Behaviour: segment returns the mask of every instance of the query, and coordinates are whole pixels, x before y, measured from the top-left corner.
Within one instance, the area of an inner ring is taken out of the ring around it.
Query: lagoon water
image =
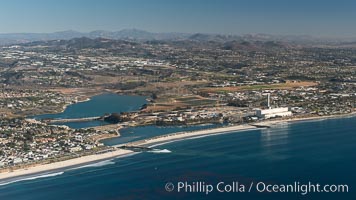
[[[102,116],[108,113],[117,113],[138,110],[143,104],[147,103],[146,97],[142,96],[119,95],[111,93],[106,93],[108,94],[103,94],[92,97],[89,101],[81,102],[74,104],[70,105],[66,108],[64,112],[53,114],[46,114],[34,116],[35,119],[41,119],[52,118],[65,119],[80,118],[89,117]],[[102,121],[89,121],[87,122],[79,122],[59,123],[56,125],[66,125],[72,128],[83,128],[95,126],[100,126],[106,123]]]
[[[280,124],[269,129],[262,129],[189,139],[162,145],[155,148],[168,149],[172,153],[150,153],[146,152],[102,162],[74,170],[66,170],[53,176],[17,182],[0,186],[0,199],[13,200],[45,200],[49,199],[60,200],[81,199],[85,200],[96,199],[189,199],[269,199],[273,200],[298,199],[335,199],[352,200],[356,199],[356,156],[355,152],[356,144],[356,117],[287,123]],[[197,181],[203,181],[207,184],[215,184],[221,181],[228,183],[236,181],[242,184],[256,183],[260,181],[273,184],[291,184],[298,180],[301,184],[307,184],[308,182],[324,184],[347,184],[349,188],[349,193],[315,193],[304,195],[297,193],[259,193],[253,190],[249,193],[223,193],[213,192],[209,194],[201,193],[169,192],[165,191],[165,184],[170,181],[175,184],[180,181],[186,181],[190,183]],[[135,132],[137,128],[129,131]]]

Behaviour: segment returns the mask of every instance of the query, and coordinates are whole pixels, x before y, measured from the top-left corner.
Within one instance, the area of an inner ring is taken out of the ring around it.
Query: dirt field
[[[243,91],[250,90],[257,90],[276,89],[284,89],[288,90],[299,87],[308,87],[317,85],[319,83],[313,82],[309,82],[305,81],[299,82],[288,81],[285,83],[275,84],[255,85],[238,86],[234,87],[227,87],[207,88],[203,88],[199,91],[204,92],[210,93],[229,92]]]
[[[195,107],[200,106],[212,106],[216,104],[215,100],[208,99],[197,95],[190,95],[188,96],[180,96],[162,97],[156,100],[156,102],[149,106],[146,110],[147,111],[161,111],[165,110],[165,111],[169,110],[173,110],[177,108]]]

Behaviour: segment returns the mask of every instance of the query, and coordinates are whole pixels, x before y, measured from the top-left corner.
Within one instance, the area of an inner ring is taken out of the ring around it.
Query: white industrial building
[[[257,109],[256,112],[256,116],[260,118],[266,119],[270,118],[279,117],[292,116],[292,112],[290,111],[289,111],[288,107],[272,108],[270,106],[270,95],[268,92],[267,97],[267,99],[268,109]]]
[[[279,108],[261,109],[257,109],[256,112],[256,116],[258,116],[260,118],[269,119],[267,118],[280,117],[291,116],[292,114],[292,112],[288,110],[288,107],[281,107]]]

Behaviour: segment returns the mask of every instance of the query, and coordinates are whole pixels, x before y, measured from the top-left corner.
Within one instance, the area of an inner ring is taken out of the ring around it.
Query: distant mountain
[[[119,31],[112,31],[98,30],[87,33],[80,32],[71,30],[51,33],[10,33],[0,34],[0,44],[9,44],[24,43],[36,41],[61,40],[67,40],[84,37],[93,39],[98,38],[103,38],[119,40],[146,41],[168,41],[166,40],[175,41],[180,41],[184,40],[187,41],[204,42],[209,41],[218,42],[247,41],[258,41],[265,42],[270,41],[279,42],[283,42],[306,45],[323,44],[335,44],[339,43],[352,42],[356,41],[356,38],[350,39],[321,38],[304,35],[299,36],[295,35],[280,35],[260,34],[232,35],[213,34],[195,33],[196,34],[188,33],[154,33],[137,29],[124,29]]]
[[[242,40],[242,37],[240,36],[234,35],[230,35],[212,34],[207,34],[197,33],[192,35],[187,39],[197,41],[210,41],[223,42],[239,40]]]
[[[57,40],[55,39],[70,39],[83,36],[83,33],[82,33],[75,31],[70,30],[68,31],[57,32],[51,33],[12,33],[0,34],[0,44],[7,44],[20,43],[24,43],[34,41]]]
[[[91,48],[113,48],[125,46],[129,45],[130,46],[136,45],[139,44],[131,41],[110,39],[99,37],[101,38],[95,38],[81,37],[79,38],[74,38],[67,40],[46,40],[29,42],[21,45],[26,46],[36,46],[40,45],[45,46],[50,46],[54,48],[72,48],[76,49]]]
[[[95,38],[119,39],[134,40],[144,41],[153,40],[176,40],[185,39],[191,35],[186,33],[154,33],[136,29],[126,29],[114,32],[110,31],[98,30],[87,33],[78,32],[72,30],[59,32],[49,33],[10,33],[0,34],[0,44],[8,44],[25,43],[35,41],[58,40],[68,40],[74,38],[86,37],[94,39]]]
[[[251,41],[274,41],[285,42],[294,44],[307,45],[312,45],[325,44],[330,45],[348,42],[352,42],[356,41],[356,37],[352,38],[347,38],[327,37],[319,37],[307,35],[281,35],[261,34],[246,34],[242,36],[241,36],[244,40]]]

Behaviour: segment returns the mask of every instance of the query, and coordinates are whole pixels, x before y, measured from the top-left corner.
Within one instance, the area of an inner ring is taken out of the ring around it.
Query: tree
[[[121,115],[117,113],[113,113],[109,116],[104,118],[104,120],[110,123],[118,123],[122,121]]]

